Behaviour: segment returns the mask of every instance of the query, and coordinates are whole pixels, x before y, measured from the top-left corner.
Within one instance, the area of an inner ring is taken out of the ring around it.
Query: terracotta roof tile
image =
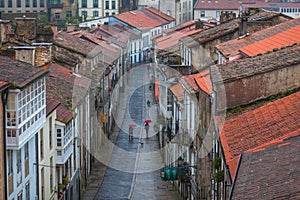
[[[65,32],[59,32],[55,37],[54,44],[60,46],[64,48],[82,55],[88,57],[93,57],[101,53],[101,50],[99,46],[91,42],[87,41]]]
[[[61,122],[66,124],[72,120],[74,115],[74,113],[63,105],[61,103],[57,108],[57,116],[56,120],[60,121]]]
[[[186,46],[191,47],[199,45],[218,38],[238,30],[239,26],[240,19],[236,19],[226,22],[222,23],[216,26],[193,35],[182,39]],[[264,11],[260,11],[260,12],[250,16],[249,17],[248,22],[255,21],[267,21],[276,16],[280,15],[280,13],[274,12]]]
[[[298,136],[287,139],[278,144],[269,147],[263,150],[257,152],[245,153],[242,157],[238,173],[235,182],[232,195],[232,200],[249,199],[263,200],[280,199],[299,199],[300,195],[300,137]]]
[[[216,49],[220,52],[227,58],[232,57],[239,54],[239,50],[249,45],[253,44],[253,50],[256,49],[256,51],[259,52],[263,53],[269,51],[273,51],[274,47],[274,43],[280,40],[285,40],[285,34],[289,34],[286,36],[293,35],[295,31],[299,31],[298,28],[296,30],[290,30],[289,32],[289,29],[296,27],[300,25],[300,18],[295,19],[287,21],[274,26],[269,28],[264,29],[260,31],[250,34],[250,35],[240,39],[236,39],[225,42],[216,46]],[[285,46],[287,46],[292,44],[297,43],[299,37],[293,38],[293,36],[290,42],[286,41]],[[258,42],[260,41],[259,45],[254,45],[254,44]],[[280,36],[280,39],[276,38]],[[292,42],[292,40],[295,40],[295,42]],[[258,53],[255,55],[260,54]],[[282,45],[284,45],[283,42]]]
[[[13,60],[9,58],[4,56],[0,56],[0,79],[9,82],[15,86],[13,87],[22,88],[29,84],[33,82],[38,78],[44,76],[48,73],[48,71],[31,65],[27,63],[15,60]]]
[[[211,67],[211,76],[212,82],[217,83],[229,82],[233,80],[241,79],[246,76],[248,77],[256,74],[263,73],[274,70],[289,66],[295,65],[300,63],[300,50],[297,45],[295,46],[283,49],[279,49],[278,51],[273,52],[254,57],[241,59],[234,62],[224,63],[224,64]],[[281,59],[275,59],[273,58],[280,58]],[[219,77],[218,72],[220,75]]]
[[[227,163],[231,162],[235,158],[246,151],[250,151],[267,144],[272,143],[277,140],[282,140],[291,136],[300,135],[300,91],[284,98],[277,100],[257,109],[241,115],[235,118],[228,120],[226,120],[222,131],[221,130],[220,138],[224,151]],[[232,176],[235,171],[231,171]],[[234,170],[233,166],[230,170]]]
[[[193,25],[179,30],[168,33],[164,36],[161,37],[156,39],[157,47],[158,51],[166,51],[171,53],[174,52],[178,52],[179,50],[179,40],[184,37],[187,36],[200,32],[203,29],[195,29],[195,25],[193,22]]]
[[[118,59],[120,55],[120,51],[119,49],[112,46],[113,45],[108,44],[104,41],[100,37],[95,34],[94,34],[87,32],[81,31],[81,32],[76,34],[76,36],[87,41],[87,42],[91,42],[97,45],[98,46],[97,49],[101,51],[103,54],[104,55],[103,58],[104,63],[111,65]]]
[[[208,94],[212,94],[212,82],[211,84],[209,69],[207,69],[197,74],[200,76],[197,76],[194,78],[199,88],[203,91]]]
[[[46,116],[47,116],[53,112],[60,104],[60,102],[49,95],[46,95]]]
[[[61,102],[63,106],[70,110],[72,110],[79,104],[81,100],[86,94],[89,89],[91,82],[91,80],[81,75],[74,74],[72,71],[56,63],[52,63],[44,66],[43,68],[48,69],[50,72],[49,76],[47,76],[47,94],[51,97]]]
[[[164,25],[169,23],[169,21],[163,19],[159,19],[151,17],[150,17],[143,12],[143,10],[135,10],[127,12],[126,12],[115,15],[113,16],[116,18],[128,24],[133,27],[137,28],[139,30],[144,30],[153,28]]]
[[[238,10],[240,6],[240,4],[238,0],[230,0],[232,1],[226,0],[198,0],[197,3],[194,8],[196,10],[203,10],[201,9],[210,10]]]
[[[10,85],[8,81],[0,80],[0,91],[1,91],[5,88],[6,88]]]
[[[170,89],[174,95],[177,99],[178,101],[182,101],[184,98],[184,90],[181,85],[182,84],[178,83],[170,87]]]
[[[240,48],[240,51],[248,56],[255,56],[259,54],[262,54],[277,48],[277,49],[295,44],[296,43],[300,43],[300,25],[297,26],[282,32],[270,37],[254,43]]]

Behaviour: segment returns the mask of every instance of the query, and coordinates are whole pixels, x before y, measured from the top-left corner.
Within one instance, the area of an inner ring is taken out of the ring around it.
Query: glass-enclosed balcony
[[[63,164],[66,162],[73,152],[73,141],[74,137],[73,130],[73,123],[72,125],[73,119],[72,121],[65,126],[66,127],[57,128],[56,131],[56,164]]]
[[[19,89],[10,90],[8,96],[6,108],[6,143],[8,149],[19,149],[29,140],[45,125],[46,119],[46,112],[45,89],[45,78],[43,78],[21,90]]]

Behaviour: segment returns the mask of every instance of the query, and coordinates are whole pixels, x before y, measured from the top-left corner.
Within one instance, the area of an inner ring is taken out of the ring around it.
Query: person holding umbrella
[[[146,131],[146,138],[148,138],[148,134],[150,125],[148,124],[152,121],[150,120],[145,120],[144,126]]]

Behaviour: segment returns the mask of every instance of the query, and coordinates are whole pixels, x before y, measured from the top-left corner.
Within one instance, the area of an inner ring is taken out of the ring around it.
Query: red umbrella
[[[136,124],[129,124],[130,127],[136,127]]]
[[[153,121],[149,119],[148,119],[144,121],[146,122],[144,123],[149,123]]]

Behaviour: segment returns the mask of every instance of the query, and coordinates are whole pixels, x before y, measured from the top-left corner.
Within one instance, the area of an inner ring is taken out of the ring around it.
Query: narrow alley
[[[164,167],[162,155],[158,143],[158,139],[153,128],[156,122],[157,106],[154,102],[153,92],[147,83],[151,75],[149,72],[150,67],[149,64],[133,68],[127,75],[126,81],[128,81],[126,89],[122,95],[129,95],[121,99],[120,104],[127,104],[124,112],[124,116],[121,127],[116,126],[113,133],[115,136],[115,146],[113,150],[106,170],[100,170],[96,173],[92,174],[93,183],[88,184],[86,192],[84,194],[83,199],[147,199],[178,199],[179,197],[177,192],[172,184],[168,182],[164,182],[160,177],[160,169]],[[147,139],[144,127],[144,122],[146,119],[151,120],[149,132],[149,136]],[[131,122],[134,122],[133,135],[133,141],[129,141],[128,128]],[[103,164],[98,164],[99,168],[104,168]],[[149,100],[151,105],[147,107],[147,100]]]

